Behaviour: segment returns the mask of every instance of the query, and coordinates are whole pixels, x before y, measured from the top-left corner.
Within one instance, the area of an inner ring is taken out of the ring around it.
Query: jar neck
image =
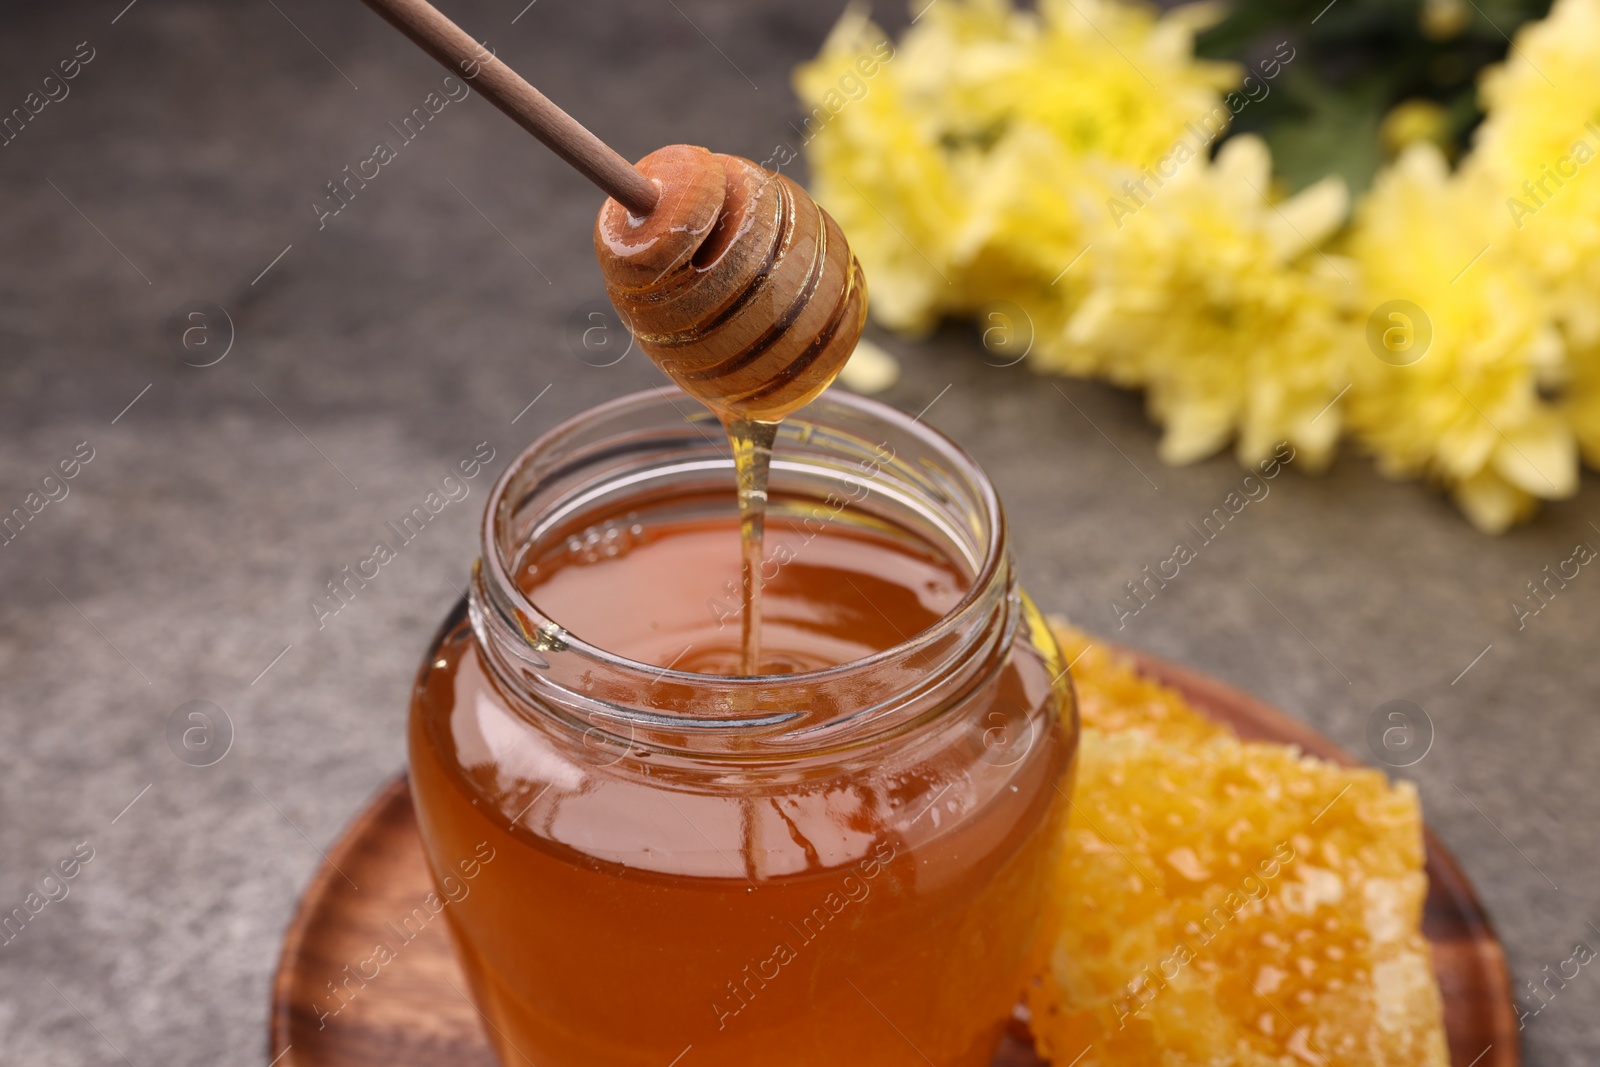
[[[706,762],[782,762],[874,743],[935,720],[991,674],[1009,646],[1020,614],[1003,518],[994,490],[976,463],[947,438],[885,405],[846,394],[827,394],[784,422],[775,451],[770,494],[807,529],[859,521],[916,539],[944,555],[969,581],[962,599],[937,622],[894,647],[838,666],[794,674],[730,677],[690,673],[637,662],[591,644],[549,617],[515,579],[527,558],[585,528],[595,516],[620,513],[636,502],[722,493],[732,511],[734,472],[718,422],[675,388],[623,397],[565,422],[535,442],[509,465],[490,493],[469,605],[473,628],[488,671],[523,714],[562,723],[582,736],[586,746],[624,754],[632,747]]]

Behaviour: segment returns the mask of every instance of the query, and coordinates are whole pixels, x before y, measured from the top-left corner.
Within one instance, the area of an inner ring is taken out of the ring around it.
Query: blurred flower
[[[844,226],[873,286],[873,315],[888,327],[926,331],[944,314],[968,312],[993,299],[1012,299],[1057,275],[1084,247],[1082,214],[1102,210],[1095,168],[1105,161],[1145,165],[1165,155],[1187,123],[1218,109],[1221,89],[1238,81],[1233,66],[1194,60],[1193,33],[1215,12],[1193,7],[1162,16],[1113,0],[1041,0],[1037,12],[1016,10],[1008,0],[948,0],[928,7],[863,93],[812,130],[806,143],[816,197]],[[841,19],[817,59],[796,71],[795,86],[805,106],[816,110],[861,56],[883,45],[884,34],[854,8]]]
[[[1419,142],[1431,142],[1443,147],[1449,138],[1449,120],[1445,109],[1432,100],[1412,99],[1396,105],[1384,118],[1379,131],[1384,147],[1390,155],[1398,155],[1411,144]]]
[[[1481,83],[1481,99],[1488,113],[1475,138],[1475,161],[1509,189],[1519,188],[1524,180],[1539,178],[1541,169],[1570,151],[1575,141],[1593,134],[1588,125],[1600,116],[1600,81],[1592,77],[1596,56],[1600,54],[1600,0],[1558,0],[1546,19],[1526,25],[1518,34],[1511,56],[1504,64],[1486,70]],[[1573,208],[1562,208],[1564,214],[1576,214]]]
[[[1213,164],[1199,163],[1181,170],[1119,229],[1108,224],[1096,240],[1089,291],[1068,324],[1063,350],[1042,343],[1039,363],[1146,388],[1151,413],[1165,428],[1160,455],[1171,464],[1205,458],[1236,438],[1236,454],[1246,465],[1263,458],[1286,439],[1313,469],[1327,463],[1339,434],[1339,412],[1330,406],[1345,383],[1345,351],[1357,336],[1343,313],[1353,297],[1352,271],[1317,252],[1317,246],[1344,223],[1349,200],[1340,179],[1328,179],[1277,205],[1268,201],[1272,170],[1266,145],[1251,135],[1228,141]]]
[[[1421,29],[1426,37],[1435,40],[1446,40],[1458,36],[1468,25],[1471,13],[1466,0],[1424,0],[1420,20]]]
[[[1571,359],[1570,379],[1562,412],[1573,432],[1585,461],[1592,467],[1600,469],[1600,345],[1577,351]]]
[[[1417,143],[1379,179],[1359,209],[1349,246],[1361,267],[1371,305],[1397,299],[1413,302],[1426,321],[1399,321],[1399,328],[1430,331],[1432,339],[1416,361],[1397,367],[1376,351],[1355,353],[1347,412],[1351,427],[1390,476],[1425,474],[1447,485],[1464,511],[1479,528],[1496,533],[1531,514],[1538,498],[1561,498],[1575,492],[1577,479],[1574,436],[1554,409],[1540,398],[1539,386],[1561,370],[1563,344],[1548,320],[1545,300],[1510,250],[1513,229],[1493,186],[1472,174],[1453,175],[1436,146]]]
[[[1024,308],[1039,339],[1032,358],[1044,365],[1149,388],[1151,411],[1167,428],[1161,452],[1171,463],[1202,459],[1237,438],[1240,458],[1254,462],[1288,438],[1313,466],[1329,457],[1339,431],[1338,411],[1324,411],[1343,384],[1335,338],[1347,329],[1334,309],[1339,278],[1313,246],[1342,222],[1347,200],[1338,182],[1323,184],[1280,206],[1269,204],[1270,162],[1260,141],[1241,139],[1215,167],[1206,156],[1244,99],[1221,95],[1239,76],[1233,67],[1194,60],[1193,35],[1216,11],[1192,6],[1162,16],[1111,0],[1043,0],[1037,14],[1017,10],[1004,0],[954,0],[928,8],[862,97],[839,109],[808,143],[817,197],[844,225],[873,285],[875,315],[890,327],[925,331],[944,315],[971,313],[1001,300]],[[796,83],[805,104],[817,108],[859,57],[881,46],[883,34],[853,10],[842,19],[817,60],[798,71]]]
[[[941,265],[949,263],[949,237],[962,213],[960,197],[938,141],[938,131],[920,119],[895,65],[905,61],[891,46],[888,60],[857,98],[844,97],[833,111],[830,95],[864,56],[881,54],[886,36],[852,5],[829,35],[819,56],[796,70],[794,83],[803,105],[812,109],[802,136],[812,167],[812,192],[841,224],[869,279],[873,317],[895,329],[928,327],[937,288],[947,284]]]
[[[1565,336],[1568,353],[1564,414],[1590,465],[1600,467],[1600,162],[1600,79],[1594,75],[1600,56],[1600,0],[1559,0],[1546,20],[1522,28],[1510,59],[1484,76],[1481,95],[1488,113],[1467,166],[1500,188],[1502,214],[1514,224],[1514,252],[1549,295],[1553,316]]]
[[[1235,114],[1267,93],[1241,94],[1236,67],[1196,60],[1193,37],[1218,11],[1201,5],[1161,13],[1118,0],[1039,0],[1037,11],[1019,10],[1012,0],[944,0],[925,7],[897,48],[857,8],[846,12],[817,59],[796,71],[796,86],[810,112],[803,133],[818,199],[841,221],[870,279],[877,320],[898,331],[928,331],[946,316],[981,316],[990,356],[1144,389],[1168,463],[1193,462],[1231,444],[1247,464],[1288,440],[1312,469],[1328,462],[1346,423],[1390,476],[1424,476],[1446,485],[1476,526],[1497,532],[1576,489],[1578,451],[1600,466],[1600,119],[1600,0],[1559,0],[1549,19],[1520,30],[1512,58],[1483,81],[1488,116],[1473,152],[1454,175],[1439,148],[1452,120],[1437,103],[1408,99],[1387,114],[1381,135],[1398,160],[1382,175],[1342,239],[1349,194],[1336,177],[1279,200],[1265,143],[1239,135],[1210,156]],[[1424,0],[1424,29],[1438,38],[1468,33],[1471,20],[1461,0]],[[1287,41],[1270,74],[1293,60]]]
[[[856,393],[867,395],[879,393],[889,388],[898,380],[900,372],[899,363],[893,355],[865,338],[859,340],[851,355],[838,374],[838,382]]]
[[[1593,163],[1600,154],[1600,79],[1594,76],[1600,53],[1600,0],[1559,0],[1546,21],[1530,24],[1519,33],[1511,60],[1485,73],[1480,96],[1489,114],[1479,130],[1469,165],[1503,190],[1499,211],[1516,225],[1521,254],[1557,292],[1562,316],[1580,329],[1581,341],[1600,340],[1600,307],[1595,306],[1596,255],[1600,253],[1600,166]]]

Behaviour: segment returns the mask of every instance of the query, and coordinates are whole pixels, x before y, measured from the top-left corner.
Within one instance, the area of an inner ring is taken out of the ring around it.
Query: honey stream
[[[724,422],[732,450],[737,479],[737,496],[740,521],[741,565],[741,675],[752,676],[761,674],[761,607],[763,547],[772,448],[781,423],[731,418]]]

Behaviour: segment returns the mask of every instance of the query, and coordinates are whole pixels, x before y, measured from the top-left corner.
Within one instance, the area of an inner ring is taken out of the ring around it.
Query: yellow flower
[[[1478,132],[1470,165],[1502,191],[1498,211],[1513,223],[1527,254],[1549,280],[1562,281],[1600,250],[1600,150],[1600,80],[1593,69],[1600,54],[1600,0],[1559,0],[1546,20],[1529,24],[1519,32],[1509,59],[1483,76],[1480,96],[1488,114]]]
[[[1162,15],[1111,0],[1042,0],[1037,13],[1018,10],[1007,0],[944,0],[928,7],[896,48],[858,10],[847,11],[815,60],[796,71],[795,85],[808,114],[803,134],[816,197],[841,222],[870,279],[875,318],[894,329],[927,330],[944,314],[963,312],[1053,279],[1084,248],[1082,214],[1098,211],[1093,170],[1103,159],[1141,165],[1157,161],[1189,122],[1219,110],[1219,90],[1237,79],[1232,66],[1193,60],[1192,35],[1208,15],[1193,9]],[[883,57],[872,77],[862,77],[861,56]]]
[[[1194,59],[1193,36],[1216,12],[1201,5],[1160,14],[1119,0],[1039,0],[1036,11],[1019,10],[1011,0],[918,0],[922,11],[897,47],[856,8],[846,12],[817,59],[796,71],[815,195],[841,222],[869,276],[877,320],[900,331],[928,331],[944,316],[980,314],[990,326],[990,303],[1017,304],[1031,322],[1035,365],[1145,389],[1167,462],[1192,462],[1230,444],[1247,464],[1289,441],[1308,468],[1326,463],[1347,423],[1390,476],[1427,476],[1446,486],[1480,529],[1500,531],[1575,489],[1578,450],[1600,467],[1600,82],[1591,71],[1600,50],[1600,0],[1558,0],[1548,20],[1523,28],[1508,62],[1486,75],[1481,94],[1490,113],[1462,170],[1453,176],[1435,144],[1442,112],[1426,102],[1403,103],[1388,116],[1383,133],[1399,156],[1362,205],[1343,260],[1323,248],[1345,221],[1348,194],[1335,178],[1275,202],[1268,151],[1257,138],[1236,137],[1211,161],[1211,146],[1247,100],[1236,91],[1238,69]],[[1429,0],[1425,23],[1438,36],[1459,33],[1463,7],[1457,0]],[[1395,338],[1422,346],[1414,363],[1385,347]]]
[[[1353,353],[1347,415],[1352,428],[1390,476],[1425,474],[1445,484],[1477,527],[1495,533],[1532,514],[1538,498],[1561,498],[1576,491],[1575,439],[1554,408],[1541,398],[1538,385],[1558,374],[1563,360],[1561,339],[1549,322],[1547,304],[1512,249],[1514,227],[1500,205],[1497,189],[1475,172],[1453,175],[1435,146],[1417,143],[1381,176],[1360,208],[1350,245],[1364,276],[1369,310],[1379,313],[1379,324],[1368,331],[1372,350]],[[1383,345],[1386,330],[1400,331],[1400,345]],[[1415,306],[1384,307],[1391,301],[1406,301]]]
[[[1398,104],[1386,114],[1381,124],[1379,135],[1386,151],[1396,156],[1412,143],[1427,141],[1443,146],[1448,138],[1448,117],[1444,108],[1436,102],[1423,99],[1409,99]]]
[[[1553,316],[1565,335],[1570,359],[1566,374],[1569,399],[1562,410],[1590,465],[1600,468],[1600,81],[1593,72],[1600,53],[1600,0],[1559,0],[1545,20],[1527,25],[1519,34],[1509,60],[1486,74],[1480,94],[1489,115],[1480,129],[1469,166],[1497,187],[1506,216],[1514,226],[1513,249],[1549,295]]]
[[[1566,397],[1561,406],[1561,412],[1576,440],[1582,456],[1591,468],[1600,469],[1600,341],[1589,340],[1585,343],[1575,339],[1569,342],[1569,357],[1565,385]],[[1594,300],[1600,304],[1600,287],[1596,287]]]
[[[1221,92],[1238,81],[1235,67],[1195,60],[1192,37],[1216,12],[1196,6],[1162,15],[1113,0],[1042,0],[1037,14],[1015,10],[1008,0],[948,0],[929,7],[874,76],[851,94],[860,56],[885,52],[885,37],[858,12],[847,12],[817,59],[797,72],[796,86],[811,112],[806,129],[816,195],[842,223],[870,278],[876,317],[891,328],[925,331],[944,315],[971,313],[998,299],[1019,304],[1033,321],[1040,364],[1149,388],[1151,411],[1167,426],[1161,453],[1171,462],[1189,462],[1236,440],[1241,459],[1254,462],[1287,438],[1312,467],[1332,454],[1340,413],[1327,407],[1343,384],[1338,339],[1349,331],[1335,308],[1346,285],[1312,246],[1341,222],[1347,205],[1342,186],[1327,183],[1277,208],[1268,203],[1270,164],[1259,140],[1241,140],[1216,167],[1205,157],[1245,98]]]
[[[1339,433],[1340,414],[1333,402],[1345,384],[1345,352],[1355,335],[1343,312],[1353,301],[1353,270],[1319,253],[1316,246],[1344,222],[1349,198],[1340,179],[1328,179],[1279,204],[1268,201],[1272,167],[1265,143],[1253,136],[1240,136],[1226,143],[1213,164],[1197,157],[1145,197],[1113,185],[1086,278],[1088,293],[1069,322],[1060,346],[1041,341],[1039,363],[1146,388],[1151,414],[1165,426],[1160,455],[1170,463],[1187,463],[1210,455],[1233,439],[1241,462],[1254,463],[1287,439],[1310,468],[1327,463]]]
[[[809,113],[800,132],[812,169],[812,192],[840,223],[868,275],[873,316],[894,329],[929,327],[936,288],[946,284],[940,264],[949,261],[948,236],[963,209],[934,127],[917,122],[899,71],[905,60],[858,8],[850,7],[833,30],[818,57],[795,72],[795,88]]]

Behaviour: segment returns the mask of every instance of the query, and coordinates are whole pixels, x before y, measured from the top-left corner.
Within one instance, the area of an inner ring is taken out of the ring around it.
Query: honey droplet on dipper
[[[832,381],[854,349],[865,321],[866,293],[863,276],[837,223],[796,183],[740,157],[716,154],[695,146],[677,145],[660,149],[641,160],[637,168],[661,188],[661,199],[651,214],[640,219],[614,200],[605,201],[596,223],[595,246],[609,296],[631,326],[640,346],[673,380],[716,412],[725,421],[777,422],[815,397]]]

